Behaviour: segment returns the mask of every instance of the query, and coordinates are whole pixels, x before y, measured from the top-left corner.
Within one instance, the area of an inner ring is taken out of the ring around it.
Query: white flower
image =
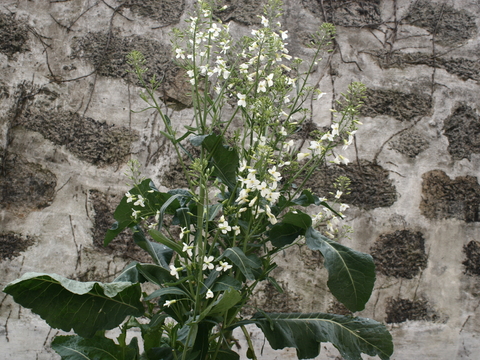
[[[239,235],[241,232],[241,230],[239,226],[237,225],[233,226],[232,229],[233,231],[234,229],[235,235]]]
[[[261,16],[261,20],[262,18],[261,22],[264,27],[268,27],[269,26],[269,22],[268,19],[267,19],[263,16]]]
[[[219,266],[217,266],[216,271],[220,272],[222,271],[226,271],[233,267],[233,266],[227,263],[228,262],[219,261]]]
[[[195,73],[194,70],[189,70],[188,69],[187,74],[190,78],[194,78],[195,77]]]
[[[279,134],[283,136],[287,136],[288,134],[284,127],[282,125],[279,130]]]
[[[247,164],[246,160],[242,159],[244,160],[241,160],[240,165],[238,170],[240,171],[238,172],[242,172],[247,168]]]
[[[133,195],[128,192],[124,195],[127,197],[127,201],[125,202],[129,203],[133,201],[135,201],[136,198],[135,195]]]
[[[221,230],[223,234],[227,234],[228,231],[231,231],[231,228],[228,223],[225,219],[223,215],[222,215],[219,220],[218,228]]]
[[[176,58],[186,59],[185,58],[185,54],[183,50],[184,49],[177,48],[176,50],[175,48],[176,54]]]
[[[326,139],[330,140],[328,141],[333,141],[334,139],[334,135],[332,133],[328,132],[324,134],[321,138],[322,141]]]
[[[261,92],[266,92],[267,88],[266,90],[266,82],[267,81],[263,80],[259,82],[258,87],[258,91]]]
[[[272,73],[266,77],[266,80],[269,87],[273,86],[273,78],[274,74]]]
[[[248,73],[248,69],[249,65],[246,63],[244,63],[239,66],[240,70],[240,72],[245,74]]]
[[[350,164],[350,160],[347,158],[341,155],[337,155],[335,159],[332,162],[336,164],[338,164],[342,163],[346,165],[348,165],[349,162]]]
[[[238,103],[238,106],[246,107],[247,103],[246,105],[246,95],[244,94],[239,93],[237,94],[238,100],[239,98],[237,105]]]
[[[206,293],[206,299],[212,298],[214,297],[214,293],[209,289],[208,290]]]
[[[250,201],[249,206],[249,207],[253,207],[256,202],[258,198],[258,196],[255,197],[255,198]]]
[[[350,206],[347,204],[342,203],[340,206],[339,211],[342,212],[349,208]]]
[[[282,40],[284,40],[288,38],[288,30],[284,31],[280,31],[281,36]]]
[[[183,267],[181,267],[177,268],[173,265],[168,266],[170,267],[170,274],[178,279],[179,279],[179,277],[178,273],[183,270]]]
[[[169,307],[173,304],[177,302],[177,300],[173,299],[175,300],[170,300],[164,301],[166,302],[162,305],[165,307]]]
[[[235,201],[240,205],[244,204],[248,202],[249,202],[248,196],[250,191],[250,189],[242,189],[239,194],[238,198]]]
[[[277,223],[277,219],[276,218],[271,212],[271,208],[267,205],[266,206],[266,213],[268,217],[269,222],[273,225],[275,225]]]
[[[280,192],[273,192],[273,191],[264,198],[272,204],[273,204],[277,202],[281,194]]]
[[[183,247],[182,251],[187,253],[188,256],[191,257],[193,256],[193,251],[192,251],[194,247],[189,245],[185,243],[183,243]]]
[[[294,142],[295,141],[291,140],[287,142],[284,142],[284,146],[286,147],[286,151],[289,151],[291,147],[292,148],[294,146]]]
[[[268,170],[268,173],[273,177],[276,182],[280,181],[282,178],[281,174],[277,171],[276,170],[276,166],[273,166],[272,168]]]
[[[338,199],[342,196],[343,192],[339,190],[337,190],[335,197],[337,199]]]
[[[297,156],[297,161],[300,161],[310,156],[312,154],[310,153],[298,153]]]
[[[312,150],[313,153],[317,153],[315,152],[322,149],[322,147],[319,142],[315,141],[311,141],[310,144],[311,145],[307,148],[310,150]]]
[[[327,93],[321,92],[320,91],[317,97],[317,100],[319,100]]]
[[[206,257],[208,256],[204,256],[204,264],[203,262],[202,270],[207,270],[205,269],[213,270],[214,268],[214,264],[213,266],[212,262],[214,259],[214,257],[212,256]]]
[[[146,207],[145,206],[145,202],[144,204],[145,199],[142,195],[138,195],[138,197],[137,201],[135,201],[133,205],[136,206]]]
[[[339,135],[339,124],[337,123],[335,123],[331,125],[332,131],[332,135],[334,136]]]
[[[135,219],[137,219],[139,214],[142,212],[139,210],[134,210],[133,209],[132,214],[131,216]]]

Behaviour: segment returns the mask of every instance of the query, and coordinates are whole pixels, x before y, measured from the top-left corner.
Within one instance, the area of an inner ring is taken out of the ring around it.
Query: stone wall
[[[377,265],[377,284],[366,310],[358,314],[388,323],[396,346],[393,359],[477,359],[480,348],[480,140],[480,2],[476,0],[285,0],[285,14],[282,20],[290,33],[290,53],[308,59],[310,35],[324,20],[335,23],[338,33],[334,48],[315,69],[312,82],[327,94],[319,101],[312,99],[312,127],[330,126],[330,110],[351,81],[361,81],[369,88],[361,117],[363,124],[349,155],[352,164],[319,169],[310,185],[319,195],[328,194],[331,180],[341,174],[351,178],[351,192],[344,200],[350,205],[345,222],[356,231],[341,242],[355,249],[371,253]],[[96,280],[109,281],[132,259],[141,261],[146,255],[132,244],[128,234],[122,235],[106,249],[101,244],[104,233],[111,223],[113,210],[127,188],[126,163],[132,157],[140,161],[143,173],[164,189],[182,186],[173,152],[160,134],[160,120],[151,112],[131,113],[144,107],[138,96],[138,85],[129,72],[124,56],[134,48],[145,54],[150,72],[165,81],[158,95],[168,104],[174,124],[189,124],[192,114],[183,73],[172,62],[169,31],[187,17],[194,0],[3,0],[0,9],[0,262],[0,287],[29,271],[52,272],[83,281]],[[269,285],[262,288],[253,303],[270,311],[332,311],[347,313],[326,291],[326,274],[320,254],[301,247],[280,257],[276,275],[285,292],[279,296]],[[59,359],[47,345],[57,333],[29,311],[21,308],[3,293],[0,297],[0,359]],[[222,0],[228,9],[217,14],[238,35],[259,24],[261,0]],[[261,359],[294,359],[294,350],[272,351],[267,347]],[[318,359],[340,359],[336,350],[326,346]],[[253,329],[260,353],[264,337]]]

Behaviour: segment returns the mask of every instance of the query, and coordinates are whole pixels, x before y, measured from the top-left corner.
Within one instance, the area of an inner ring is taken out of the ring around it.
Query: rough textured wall
[[[283,22],[289,29],[291,54],[309,57],[307,44],[314,29],[325,20],[337,24],[338,34],[334,49],[315,70],[313,84],[328,94],[319,102],[312,101],[312,128],[330,125],[330,110],[351,81],[362,81],[368,88],[361,127],[349,157],[354,161],[347,166],[333,166],[319,170],[310,186],[321,195],[329,193],[331,180],[341,174],[352,179],[346,223],[356,229],[351,238],[341,241],[358,250],[372,253],[377,265],[377,284],[368,306],[360,315],[389,323],[396,347],[393,360],[423,359],[428,360],[477,359],[480,351],[480,135],[480,3],[476,0],[322,0],[286,0]],[[102,237],[112,220],[112,212],[126,188],[126,161],[132,156],[140,160],[145,175],[153,178],[163,189],[181,186],[175,158],[162,136],[159,119],[152,113],[130,113],[143,107],[135,80],[126,71],[125,55],[134,48],[146,54],[150,71],[166,81],[159,94],[170,106],[174,123],[188,124],[192,117],[183,74],[172,62],[168,35],[171,28],[187,16],[193,0],[30,0],[1,0],[0,12],[0,287],[28,271],[54,272],[80,280],[111,280],[131,259],[141,260],[146,255],[132,245],[126,233],[106,249],[101,246]],[[280,296],[269,285],[262,288],[253,304],[271,311],[332,311],[347,313],[326,291],[326,273],[319,254],[302,247],[279,258],[278,280],[286,291]],[[0,359],[59,359],[47,346],[57,331],[48,328],[42,320],[14,304],[10,298],[0,294]],[[216,16],[230,22],[234,33],[248,32],[248,27],[258,26],[261,0],[223,0],[227,8]],[[262,359],[295,359],[292,349],[283,351],[265,350]],[[339,359],[337,351],[327,346],[318,359]],[[260,352],[264,337],[253,329]]]

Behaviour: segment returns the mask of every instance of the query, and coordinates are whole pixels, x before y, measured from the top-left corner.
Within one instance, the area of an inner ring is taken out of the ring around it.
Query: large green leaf
[[[273,349],[281,349],[287,347],[296,348],[298,359],[305,359],[314,358],[319,355],[321,342],[331,342],[346,360],[362,360],[361,352],[372,356],[378,355],[382,360],[388,360],[393,352],[392,337],[383,324],[370,319],[360,318],[331,314],[316,313],[306,314],[281,314],[275,313],[267,314],[257,313],[251,320],[261,328]]]
[[[145,311],[140,301],[141,293],[140,283],[134,284],[127,282],[117,282],[106,284],[98,282],[80,282],[64,278],[56,274],[28,273],[4,287],[4,292],[12,295],[15,301],[24,307],[31,309],[35,313],[41,316],[50,326],[67,331],[73,330],[79,335],[86,338],[94,336],[96,331],[112,329],[117,326],[128,316],[141,316]]]
[[[52,343],[51,346],[62,358],[62,360],[133,360],[137,358],[136,351],[130,347],[122,347],[116,344],[113,340],[102,337],[95,337],[87,339],[77,336],[57,336]]]
[[[255,261],[253,258],[247,257],[241,249],[237,247],[232,248],[228,248],[223,254],[223,256],[229,259],[238,267],[245,277],[249,280],[254,280],[255,278],[253,271],[253,269],[257,269],[261,267],[261,261]]]
[[[236,183],[236,173],[239,162],[238,152],[233,148],[225,147],[222,142],[222,137],[215,134],[211,134],[207,136],[199,136],[191,139],[192,144],[201,144],[208,152],[210,156],[210,161],[213,166],[214,170],[213,174],[219,178],[228,186],[230,190],[234,188]]]
[[[136,244],[149,253],[152,258],[157,265],[160,265],[167,269],[173,255],[173,250],[167,246],[163,244],[149,241],[145,236],[141,228],[136,226],[135,231],[133,237]]]
[[[323,255],[325,259],[324,263],[329,273],[328,286],[333,295],[351,311],[360,311],[364,309],[366,303],[370,297],[374,286],[375,278],[375,266],[372,257],[367,254],[355,251],[347,247],[327,238],[311,227],[305,233],[307,247],[313,250],[319,250]]]

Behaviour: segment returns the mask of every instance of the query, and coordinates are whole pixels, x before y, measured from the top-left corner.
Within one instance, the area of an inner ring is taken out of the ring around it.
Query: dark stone
[[[227,9],[214,11],[214,15],[224,22],[234,21],[248,26],[261,24],[261,17],[263,14],[263,9],[266,2],[265,0],[220,0],[217,4],[220,10],[225,4]]]
[[[444,134],[449,140],[448,150],[454,160],[460,160],[464,158],[470,159],[472,154],[476,153],[476,154],[480,153],[480,118],[476,111],[468,106],[464,104],[457,107],[453,112],[451,116],[444,121]]]
[[[477,29],[474,16],[464,9],[458,10],[444,3],[437,3],[425,0],[420,0],[413,3],[404,21],[408,24],[423,28],[436,37],[435,41],[442,45],[448,46],[461,44],[465,42],[475,34]]]
[[[410,158],[414,158],[429,147],[429,142],[422,135],[417,132],[413,131],[405,131],[397,137],[393,139],[390,143],[391,148]]]
[[[361,115],[373,117],[380,115],[388,115],[400,121],[409,121],[413,120],[417,117],[428,115],[431,111],[432,107],[432,96],[419,93],[407,93],[395,90],[381,90],[367,89],[365,94],[364,105],[360,108]]]
[[[107,230],[110,229],[115,220],[113,216],[117,205],[121,202],[123,195],[118,195],[106,194],[96,190],[89,190],[89,200],[92,204],[95,212],[94,221],[94,225],[92,229],[94,246],[101,251],[127,259],[134,260],[141,262],[151,262],[151,256],[134,243],[132,234],[130,230],[126,230],[120,233],[115,239],[111,241],[107,247],[104,246],[104,240]]]
[[[58,145],[64,145],[68,150],[81,159],[90,163],[100,166],[120,164],[125,161],[129,154],[132,142],[137,139],[137,135],[133,134],[130,130],[122,127],[117,127],[68,111],[43,111],[36,109],[30,109],[23,114],[22,125],[27,129],[39,132],[47,139]]]
[[[391,276],[401,278],[411,279],[420,273],[427,265],[427,256],[425,252],[424,239],[422,232],[415,232],[408,230],[398,230],[393,233],[383,234],[377,239],[371,250],[371,254],[375,262],[377,271],[387,276]]]
[[[366,210],[369,210],[380,207],[390,207],[397,199],[397,193],[391,179],[388,178],[389,172],[379,165],[363,160],[358,164],[351,163],[347,165],[337,165],[320,168],[314,173],[305,186],[312,189],[317,194],[321,196],[326,196],[330,193],[336,194],[336,190],[333,185],[340,176],[345,176],[349,178],[351,182],[350,187],[350,193],[344,193],[341,198],[342,202],[350,204]]]
[[[55,197],[56,177],[53,173],[43,167],[39,164],[28,162],[22,156],[14,154],[8,154],[2,161],[2,171],[0,174],[0,208],[12,209],[18,212],[35,210],[44,208],[51,205]]]
[[[472,79],[470,80],[480,81],[480,61],[477,59],[470,59],[458,57],[452,58],[440,57],[436,57],[430,54],[417,52],[411,53],[404,53],[398,50],[392,51],[385,51],[373,51],[369,53],[374,57],[375,57],[379,66],[385,69],[390,68],[399,68],[403,69],[407,66],[424,65],[445,70],[449,73],[453,74],[464,80]]]
[[[422,299],[416,300],[404,299],[398,298],[396,299],[390,298],[387,304],[386,315],[386,323],[400,323],[404,322],[408,320],[425,320],[429,321],[434,320],[438,317],[434,312],[429,305],[428,301]]]
[[[371,27],[376,28],[382,23],[380,8],[380,0],[365,0],[361,1],[341,0],[337,0],[333,1],[329,0],[324,1],[316,0],[302,0],[305,7],[313,13],[322,17],[324,21],[335,25],[346,26]]]
[[[465,253],[466,259],[462,263],[465,267],[465,274],[470,275],[475,275],[480,276],[480,242],[472,240],[468,244],[463,247],[464,255]]]
[[[127,0],[122,4],[127,8],[128,8],[134,13],[143,17],[148,17],[156,21],[167,23],[167,25],[178,23],[182,14],[183,14],[185,6],[185,0],[179,0]]]
[[[420,205],[420,209],[423,215],[430,219],[440,219],[453,218],[470,222],[479,222],[480,212],[480,186],[476,177],[468,176],[457,177],[452,181],[442,170],[433,170],[422,175],[423,180],[422,187],[422,199]]]
[[[26,249],[34,244],[34,240],[29,236],[25,237],[11,232],[9,233],[4,233],[0,234],[0,260],[12,259],[19,256],[21,252],[25,251]]]
[[[26,27],[15,19],[15,14],[8,14],[0,13],[0,52],[6,55],[11,60],[14,54],[27,51],[30,49],[27,45],[28,37],[28,32]]]

